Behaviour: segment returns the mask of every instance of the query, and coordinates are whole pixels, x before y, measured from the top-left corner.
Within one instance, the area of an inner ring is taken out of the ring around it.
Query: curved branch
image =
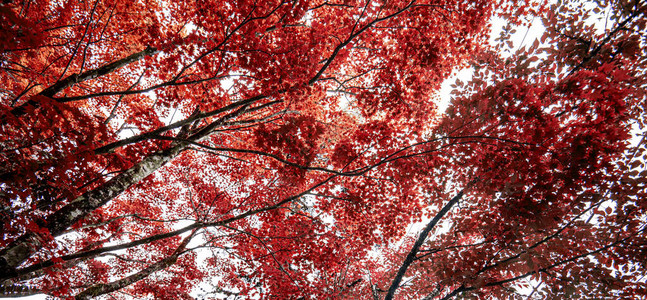
[[[371,27],[375,24],[392,18],[402,13],[412,7],[416,0],[413,0],[405,6],[399,10],[391,14],[381,18],[377,18],[350,35],[346,40],[341,43],[334,49],[332,54],[327,58],[324,64],[315,75],[309,80],[308,84],[311,85],[317,81],[321,77],[325,71],[330,65],[334,59],[344,47],[348,45],[352,40]]]
[[[129,64],[142,59],[143,58],[154,54],[158,51],[150,46],[145,49],[113,62],[102,66],[92,70],[89,70],[80,74],[72,74],[63,79],[58,81],[49,87],[41,91],[39,94],[40,95],[52,98],[55,95],[61,91],[75,84],[99,77],[111,73],[116,70]],[[24,115],[28,106],[39,106],[38,102],[30,100],[23,104],[12,109],[10,112],[16,116]]]
[[[176,249],[172,255],[157,262],[140,271],[129,276],[106,284],[97,284],[90,287],[75,296],[75,299],[81,300],[82,299],[89,299],[115,291],[126,287],[149,276],[150,274],[167,268],[176,263],[176,262],[180,255],[184,253],[183,251],[196,232],[194,232],[186,237]]]
[[[463,196],[465,189],[463,189],[446,204],[425,227],[421,233],[399,269],[389,288],[384,300],[392,300],[398,287],[408,268],[415,260],[420,248],[425,241],[428,235],[435,226],[450,210]],[[468,184],[467,188],[471,184]]]
[[[469,136],[441,137],[417,143],[401,148],[381,159],[376,163],[349,171],[338,171],[322,167],[314,167],[293,162],[283,158],[278,155],[251,149],[243,149],[219,147],[214,147],[206,145],[186,139],[166,136],[155,135],[150,137],[152,139],[175,141],[190,144],[214,152],[225,152],[254,154],[260,156],[268,157],[287,165],[304,170],[315,171],[319,171],[336,175],[349,177],[360,176],[381,165],[398,160],[422,155],[441,150],[450,146],[458,144],[470,143],[470,141],[460,142],[445,145],[435,148],[413,153],[403,154],[407,150],[437,141],[446,140],[477,139],[494,140],[527,146],[532,144],[513,141],[494,137],[482,136]]]
[[[115,149],[124,146],[153,138],[163,133],[192,123],[196,121],[210,117],[241,107],[250,105],[260,100],[267,98],[267,96],[261,95],[253,97],[227,105],[218,109],[207,112],[195,114],[187,118],[142,134],[137,135],[102,146],[94,150],[95,154],[104,154],[110,152]],[[232,117],[225,118],[223,117],[218,121],[223,122]],[[275,101],[270,103],[277,103]],[[213,123],[219,122],[217,121]]]

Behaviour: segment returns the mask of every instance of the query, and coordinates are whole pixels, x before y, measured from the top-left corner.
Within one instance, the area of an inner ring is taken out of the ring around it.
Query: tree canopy
[[[637,0],[558,1],[452,0],[385,0],[213,1],[23,0],[0,3],[0,223],[0,296],[44,294],[62,298],[157,299],[468,299],[630,298],[647,296],[647,216],[645,131],[647,4]],[[456,69],[471,68],[474,74],[469,82],[456,81],[448,109],[438,109],[439,87]],[[517,28],[526,28],[535,19],[546,27],[541,37],[515,46],[510,38]],[[489,42],[490,24],[496,18],[508,23],[494,43]]]

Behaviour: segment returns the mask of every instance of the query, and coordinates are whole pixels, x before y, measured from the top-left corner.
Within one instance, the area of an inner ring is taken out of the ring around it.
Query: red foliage
[[[62,298],[87,298],[105,295],[115,298],[144,297],[163,299],[279,298],[284,299],[382,299],[390,288],[397,299],[447,299],[459,295],[481,299],[508,299],[531,293],[533,297],[629,298],[646,296],[645,274],[646,154],[642,137],[645,126],[645,4],[629,0],[615,6],[604,1],[583,5],[490,0],[352,1],[68,1],[0,3],[0,185],[0,275],[0,292],[20,287]],[[439,111],[436,101],[440,86],[455,70],[469,66],[475,71],[470,83],[458,82],[448,111]],[[546,30],[540,39],[512,49],[512,27],[527,25],[531,19],[542,20]],[[510,22],[495,45],[488,44],[489,22],[494,17]],[[608,18],[606,30],[597,31],[590,21],[598,15]],[[431,219],[429,230],[417,237],[412,225]]]

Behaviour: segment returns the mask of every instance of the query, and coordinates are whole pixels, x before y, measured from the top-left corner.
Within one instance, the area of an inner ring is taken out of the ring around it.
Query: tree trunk
[[[111,179],[101,186],[85,193],[51,215],[46,220],[46,228],[52,236],[56,236],[86,216],[94,210],[102,206],[119,195],[131,186],[148,176],[176,156],[187,147],[187,143],[175,143],[171,148],[150,155],[129,169]],[[36,233],[27,232],[0,252],[0,273],[13,274],[18,266],[33,254],[40,246],[39,238]]]

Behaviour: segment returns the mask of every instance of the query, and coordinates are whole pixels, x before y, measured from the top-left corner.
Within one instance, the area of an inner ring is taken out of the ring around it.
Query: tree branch
[[[75,84],[99,77],[110,73],[133,62],[140,60],[157,52],[156,48],[148,47],[146,49],[121,59],[92,70],[89,70],[80,74],[72,74],[63,79],[58,81],[49,87],[41,91],[39,94],[40,95],[52,98],[55,95],[61,91]],[[14,108],[10,112],[16,116],[21,116],[25,114],[28,106],[33,106],[38,107],[39,105],[37,101],[30,100]]]
[[[89,299],[115,291],[126,287],[149,276],[152,273],[165,269],[174,264],[175,264],[178,258],[183,252],[189,242],[192,238],[195,231],[186,237],[176,249],[172,255],[155,263],[140,271],[127,277],[105,284],[97,284],[90,287],[75,296],[75,299],[80,300]]]
[[[450,210],[463,196],[465,189],[463,189],[446,204],[434,217],[426,226],[420,234],[414,245],[406,257],[399,269],[388,290],[387,294],[384,299],[387,300],[392,300],[398,287],[408,268],[415,260],[420,248],[425,241],[428,235],[435,226]],[[470,183],[466,188],[467,188],[472,184]]]

